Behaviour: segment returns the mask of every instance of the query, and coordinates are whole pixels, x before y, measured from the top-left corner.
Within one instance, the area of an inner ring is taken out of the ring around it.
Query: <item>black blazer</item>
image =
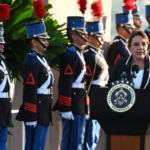
[[[126,43],[125,39],[118,35],[119,36],[116,36],[109,48],[108,50],[107,57],[107,61],[109,68],[109,73],[110,73],[112,69],[116,64],[117,60],[124,58],[131,56],[130,55],[128,51],[130,50],[127,49],[127,45],[124,43]]]
[[[82,53],[82,49],[74,45],[71,45],[66,51],[63,55],[63,57],[60,65],[60,69],[59,86],[59,102],[58,100],[59,105],[58,106],[59,112],[67,112],[72,111],[74,115],[75,114],[84,115],[86,110],[85,111],[86,105],[86,98],[85,100],[86,95],[86,91],[85,89],[77,88],[72,88],[72,83],[74,83],[82,71],[84,66],[77,53],[75,52],[77,51],[80,53]],[[81,82],[81,83],[85,83],[86,81],[85,74]]]
[[[87,72],[86,76],[87,82],[87,87],[86,85],[87,91],[91,83],[93,77],[93,80],[96,80],[100,78],[100,77],[103,73],[105,69],[105,65],[103,63],[96,55],[96,53],[98,53],[99,50],[96,49],[90,45],[89,45],[84,53],[84,56],[86,64]],[[109,74],[107,73],[105,77],[104,81],[107,81],[108,83]],[[97,52],[95,53],[94,53],[91,49],[95,50]],[[98,55],[101,57],[102,57],[99,53]],[[95,73],[94,71],[94,67],[96,67],[95,69]]]
[[[126,66],[126,61],[127,63],[127,64],[131,69],[131,62],[133,57],[131,56],[128,58],[124,58],[120,60],[118,60],[116,64],[113,68],[111,72],[110,77],[108,82],[108,86],[111,86],[111,82],[115,81],[116,80],[121,79],[120,74],[121,76],[122,70],[122,68],[125,64]],[[145,89],[150,89],[150,80],[149,82],[150,76],[149,78],[150,70],[150,59],[148,55],[147,54],[145,58],[144,73],[141,86],[140,89],[144,89],[145,86],[147,87]],[[131,72],[129,71],[127,74],[127,76],[131,76]],[[145,85],[147,84],[147,86]],[[128,63],[127,61],[128,60]],[[148,82],[148,85],[147,83]]]
[[[46,81],[48,79],[47,70],[43,65],[37,58],[37,54],[41,59],[44,57],[47,59],[45,55],[37,53],[36,51],[31,51],[31,53],[27,54],[23,66],[23,81],[24,79],[23,86],[24,84],[23,93],[23,102],[17,115],[16,119],[20,121],[30,122],[34,121],[38,121],[38,124],[45,126],[49,126],[49,123],[52,122],[52,116],[51,112],[52,100],[53,98],[51,94],[47,95],[41,94],[37,94],[37,88],[40,88]],[[51,75],[51,81],[49,86],[48,84],[48,88],[52,88],[52,81],[53,77]]]
[[[12,103],[11,98],[0,98],[0,126],[5,127],[10,125],[11,121],[11,113]],[[3,61],[5,65],[8,72],[9,77],[11,78],[10,75],[10,73],[7,65],[5,59],[5,57],[1,55],[0,58],[0,64],[2,67],[1,62],[2,61]],[[10,87],[8,81],[7,82],[2,92],[2,93],[4,92],[8,92],[10,91]],[[0,86],[4,78],[4,72],[0,70]]]

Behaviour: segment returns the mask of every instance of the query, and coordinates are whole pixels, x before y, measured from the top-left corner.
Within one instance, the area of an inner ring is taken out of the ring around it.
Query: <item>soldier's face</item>
[[[47,40],[48,39],[39,38],[40,41],[47,47],[49,43]],[[45,49],[46,51],[46,48]]]
[[[1,42],[0,44],[0,51],[3,52],[4,50],[4,46]],[[1,52],[0,54],[1,56]]]
[[[38,41],[33,39],[32,44],[33,48],[39,52],[42,53],[44,51],[46,51],[46,47],[45,49]],[[48,46],[49,43],[48,43],[47,39],[39,38],[40,41],[46,46]]]
[[[128,30],[131,34],[134,30],[135,29],[128,27],[127,27]]]
[[[94,46],[100,49],[104,43],[104,39],[103,36],[97,36],[97,38],[93,37],[94,36],[89,36],[89,44]],[[100,43],[101,43],[101,44],[100,45]]]
[[[141,28],[142,24],[142,22],[140,18],[133,18],[133,20],[136,25],[134,26],[137,27],[133,30],[139,30]],[[139,27],[139,28],[136,26],[137,24]]]
[[[79,33],[84,39],[81,38],[78,34],[77,37],[78,35],[77,39],[77,43],[78,41],[79,45],[83,46],[81,45],[87,45],[87,42],[84,40],[85,38],[87,41],[88,39],[88,35],[83,33]]]
[[[101,45],[101,48],[104,43],[104,37],[102,36],[98,36],[100,37],[97,37],[99,41],[101,43],[100,47]]]
[[[145,39],[141,36],[136,36],[132,39],[131,46],[130,45],[129,49],[133,56],[133,59],[140,60],[144,60],[147,53],[148,45]]]
[[[123,30],[123,37],[126,37],[124,38],[129,39],[130,35],[124,28],[122,28]],[[131,34],[133,32],[133,28],[129,27],[126,27],[126,28]]]

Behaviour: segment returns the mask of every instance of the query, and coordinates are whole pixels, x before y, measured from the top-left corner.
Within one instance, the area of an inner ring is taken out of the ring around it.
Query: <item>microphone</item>
[[[131,80],[133,81],[136,77],[138,75],[136,75],[139,71],[139,66],[137,65],[133,65],[132,67],[132,71]]]
[[[126,65],[125,64],[122,68],[122,74],[120,75],[123,80],[127,80],[127,72],[129,72],[130,68]]]

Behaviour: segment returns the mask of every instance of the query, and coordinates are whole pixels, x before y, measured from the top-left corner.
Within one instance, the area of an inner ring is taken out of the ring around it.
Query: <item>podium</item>
[[[122,113],[118,113],[111,110],[107,103],[106,98],[109,88],[100,88],[94,87],[96,88],[92,88],[91,95],[90,112],[91,110],[90,117],[92,119],[98,120],[98,121],[103,129],[107,135],[107,150],[150,150],[150,98],[150,90],[137,89],[135,90],[136,94],[136,101],[134,105],[129,111]]]

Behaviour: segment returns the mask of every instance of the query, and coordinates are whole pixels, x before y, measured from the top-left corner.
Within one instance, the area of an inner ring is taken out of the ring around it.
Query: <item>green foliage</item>
[[[14,128],[14,126],[12,122],[11,123],[9,127],[10,128]],[[8,135],[14,135],[9,131],[8,131]]]
[[[8,135],[15,135],[13,134],[9,131],[8,130]]]
[[[5,3],[10,5],[11,6],[10,19],[5,21],[4,23],[4,27],[5,31],[4,34],[5,42],[6,42],[4,50],[4,54],[6,57],[7,62],[8,66],[11,71],[11,74],[13,79],[15,78],[19,79],[19,76],[22,75],[22,67],[26,53],[30,52],[31,48],[27,45],[25,45],[23,41],[26,37],[25,23],[29,23],[39,21],[39,20],[34,17],[33,9],[31,5],[31,4],[33,0],[0,0],[0,3],[4,4]],[[53,18],[51,14],[47,13],[44,19],[45,24],[48,35],[51,37],[49,41],[49,46],[46,52],[44,53],[49,56],[48,57],[51,67],[58,69],[59,66],[62,53],[65,51],[68,43],[68,39],[66,38],[66,34],[62,31],[66,30],[61,28],[66,24],[59,25],[57,21]],[[52,4],[48,4],[44,6],[47,12],[48,12],[48,10],[52,8]]]
[[[14,128],[14,126],[12,122],[11,123],[9,126],[10,128]]]

